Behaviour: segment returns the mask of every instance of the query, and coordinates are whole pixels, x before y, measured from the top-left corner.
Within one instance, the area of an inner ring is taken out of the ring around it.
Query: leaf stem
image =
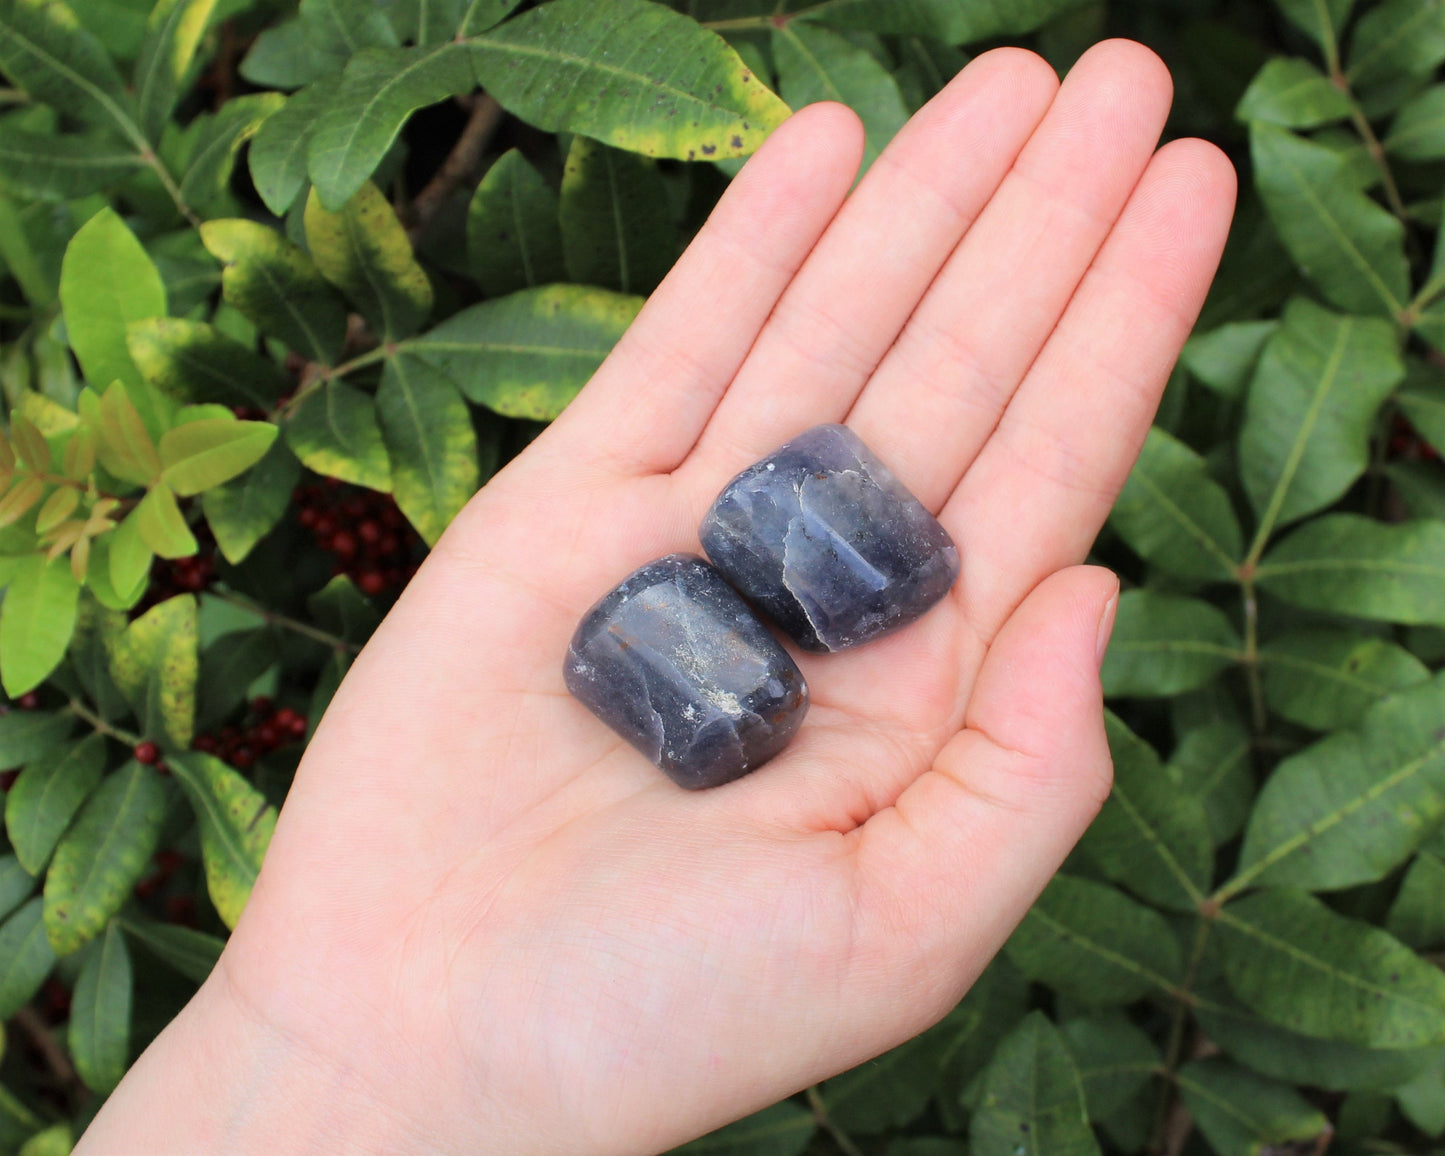
[[[1163,1152],[1169,1124],[1171,1103],[1174,1093],[1174,1075],[1183,1057],[1183,1046],[1190,1013],[1192,988],[1197,978],[1213,923],[1211,918],[1201,911],[1192,952],[1177,996],[1161,1074],[1163,1078],[1156,1107],[1150,1152]]]
[[[383,360],[395,352],[396,345],[383,344],[356,356],[338,366],[327,369],[321,376],[321,380],[328,380],[343,376],[356,370]]]
[[[1253,728],[1256,735],[1262,735],[1266,729],[1267,719],[1259,660],[1258,625],[1258,602],[1251,568],[1241,579],[1244,625],[1244,651],[1241,661],[1245,668],[1249,686]]]
[[[184,219],[194,228],[199,228],[202,222],[200,217],[185,200],[178,185],[158,156],[151,148],[147,147],[140,152],[142,160],[150,167]]]
[[[270,625],[286,629],[324,645],[340,653],[358,653],[362,647],[341,637],[286,615],[274,611],[242,595],[211,588],[206,595],[253,613]]]
[[[481,155],[503,117],[503,109],[491,94],[482,93],[470,98],[470,115],[458,138],[443,163],[412,202],[413,223],[408,231],[414,242],[455,189],[475,168]]]
[[[1351,120],[1381,175],[1386,199],[1392,213],[1405,225],[1409,225],[1409,215],[1382,145],[1360,106],[1348,88],[1348,83],[1341,72],[1334,75],[1335,83],[1345,85],[1345,91],[1351,102]]]
[[[807,1089],[806,1095],[809,1106],[819,1126],[827,1132],[840,1150],[847,1156],[864,1156],[863,1152],[850,1137],[831,1120],[816,1085]]]
[[[143,740],[140,735],[114,726],[87,708],[79,700],[71,699],[68,710],[98,733],[114,739],[133,748]]]

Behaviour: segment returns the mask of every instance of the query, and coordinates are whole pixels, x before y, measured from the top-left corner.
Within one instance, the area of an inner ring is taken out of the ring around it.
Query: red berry
[[[363,521],[357,526],[356,533],[361,542],[372,545],[378,542],[382,532],[379,523],[371,518]]]
[[[216,753],[219,748],[219,744],[215,736],[208,734],[200,734],[195,737],[192,744],[193,749],[206,753],[212,754]]]
[[[401,547],[401,541],[398,535],[394,533],[385,533],[378,543],[378,553],[383,556],[388,556],[397,553]]]
[[[22,695],[17,701],[17,705],[23,710],[33,710],[39,707],[40,703],[39,694],[33,690]]]
[[[395,529],[400,528],[404,523],[404,519],[398,507],[393,503],[389,503],[379,510],[379,517],[383,525]]]
[[[231,755],[230,760],[233,765],[240,769],[246,769],[253,765],[256,756],[253,748],[245,743],[237,746]]]
[[[169,922],[195,927],[196,923],[194,896],[186,894],[177,894],[166,898],[166,917]]]
[[[382,594],[386,588],[386,581],[384,577],[378,570],[369,569],[361,572],[357,578],[357,585],[361,592],[369,596],[376,596]]]
[[[292,737],[299,740],[305,736],[308,726],[308,720],[306,716],[297,715],[291,720],[288,728]]]
[[[149,740],[145,740],[135,745],[133,752],[134,758],[139,762],[146,765],[154,765],[160,760],[160,752],[157,744]]]
[[[300,525],[306,528],[314,528],[319,516],[317,511],[313,508],[308,506],[301,509],[297,515]]]
[[[250,702],[250,708],[257,716],[264,717],[269,716],[273,709],[273,701],[269,696],[263,695],[257,695]]]
[[[330,551],[338,557],[344,560],[348,560],[356,555],[357,543],[355,536],[345,530],[340,530],[332,537],[329,547]]]
[[[251,732],[252,741],[257,745],[266,749],[273,749],[280,744],[281,735],[276,726],[271,723],[266,723],[258,727]]]
[[[337,527],[335,519],[329,514],[320,514],[312,527],[319,541],[330,538],[336,531]],[[323,545],[323,549],[328,548]]]

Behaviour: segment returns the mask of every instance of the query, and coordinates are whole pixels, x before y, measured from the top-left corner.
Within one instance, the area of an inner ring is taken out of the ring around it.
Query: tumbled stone
[[[715,569],[696,555],[672,554],[641,567],[595,604],[582,619],[569,646],[564,674],[567,687],[573,695],[685,789],[719,786],[758,767],[782,750],[800,724],[808,706],[808,689],[795,662]]]
[[[846,426],[830,424],[811,428],[737,476],[722,492],[703,520],[700,533],[705,553],[731,583],[802,648],[812,651],[836,651],[865,643],[912,622],[945,596],[959,574],[959,553],[946,530]]]

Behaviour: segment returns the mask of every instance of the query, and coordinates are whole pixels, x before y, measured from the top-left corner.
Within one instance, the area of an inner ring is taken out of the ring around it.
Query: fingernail
[[[1101,666],[1104,659],[1113,630],[1118,605],[1119,593],[1117,588],[1104,607],[1099,622],[1097,638],[1097,662]]]

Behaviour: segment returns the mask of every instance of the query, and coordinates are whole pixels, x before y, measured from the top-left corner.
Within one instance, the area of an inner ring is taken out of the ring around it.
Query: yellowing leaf
[[[170,489],[183,496],[193,495],[220,485],[243,473],[263,457],[279,432],[276,426],[264,421],[237,421],[233,419],[210,419],[191,422],[171,429],[161,438],[160,455],[164,467],[162,477]]]
[[[100,439],[97,450],[102,465],[119,479],[145,485],[160,474],[161,462],[153,442],[139,413],[131,401],[125,386],[117,380],[101,396],[99,405]]]
[[[174,493],[165,483],[157,483],[136,507],[127,521],[134,521],[142,542],[154,553],[164,558],[187,557],[197,552],[198,545],[177,505]]]
[[[111,644],[111,677],[135,711],[144,733],[158,737],[165,735],[176,747],[188,747],[193,731],[198,665],[198,632],[196,599],[190,595],[179,595],[159,604],[129,624],[124,633]]]
[[[276,809],[267,802],[265,797],[230,767],[209,755],[189,753],[172,757],[167,761],[191,802],[199,819],[203,859],[210,897],[226,926],[234,928],[252,889],[276,824]]]

